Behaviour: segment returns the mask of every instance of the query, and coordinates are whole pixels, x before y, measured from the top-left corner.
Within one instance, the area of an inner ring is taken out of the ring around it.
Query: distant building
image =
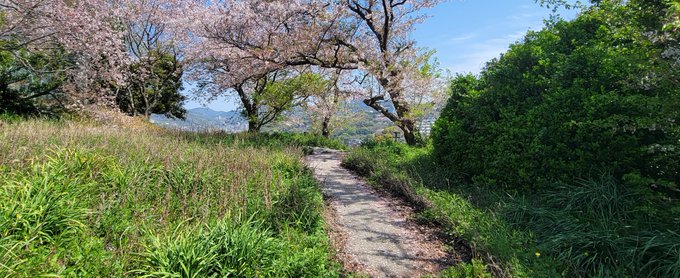
[[[437,120],[437,116],[433,115],[431,115],[419,121],[418,128],[422,136],[427,137],[429,137],[431,134],[432,127],[436,121]]]

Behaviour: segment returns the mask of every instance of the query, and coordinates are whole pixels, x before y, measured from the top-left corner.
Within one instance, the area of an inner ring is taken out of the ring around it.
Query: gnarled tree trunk
[[[421,143],[420,135],[416,123],[415,119],[411,118],[411,108],[408,102],[403,99],[401,87],[396,86],[386,76],[378,79],[382,87],[386,89],[394,108],[394,112],[390,111],[379,102],[385,101],[385,96],[381,95],[363,100],[365,104],[379,112],[395,124],[403,133],[405,141],[408,145],[416,145]],[[397,76],[395,71],[390,72],[390,76]]]
[[[235,89],[238,94],[244,108],[245,115],[248,122],[248,132],[256,133],[260,131],[261,126],[258,117],[259,104],[255,100],[251,100],[245,91],[243,87],[244,84],[240,84],[235,87]]]

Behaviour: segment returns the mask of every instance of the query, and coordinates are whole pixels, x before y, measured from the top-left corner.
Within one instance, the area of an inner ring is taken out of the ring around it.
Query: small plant
[[[278,270],[273,268],[273,263],[277,258],[277,253],[283,246],[282,242],[274,238],[272,234],[250,223],[244,223],[239,226],[226,222],[221,222],[217,225],[196,231],[190,230],[179,231],[166,240],[154,238],[144,255],[143,269],[138,272],[143,276],[154,277],[205,277],[216,276],[223,277],[227,276],[242,277],[267,276],[274,273]]]

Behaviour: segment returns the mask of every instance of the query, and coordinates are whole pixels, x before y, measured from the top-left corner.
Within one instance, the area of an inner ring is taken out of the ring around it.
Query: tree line
[[[421,142],[416,124],[417,118],[441,99],[436,68],[431,52],[418,48],[410,35],[416,25],[425,19],[424,10],[441,2],[437,0],[266,1],[262,0],[204,1],[181,0],[105,1],[24,0],[1,2],[0,33],[2,60],[2,110],[18,112],[54,111],[55,107],[68,110],[80,109],[92,105],[116,106],[128,114],[148,116],[153,113],[182,118],[185,112],[180,105],[185,98],[179,92],[183,84],[191,84],[195,95],[211,97],[236,95],[252,132],[280,117],[281,112],[296,106],[305,106],[318,118],[322,133],[329,136],[332,125],[332,117],[341,101],[348,99],[360,100],[394,123],[401,130],[409,145]]]

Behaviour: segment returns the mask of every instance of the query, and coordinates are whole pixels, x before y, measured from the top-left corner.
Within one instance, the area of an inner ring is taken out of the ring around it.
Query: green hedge
[[[675,194],[680,177],[680,136],[678,127],[680,100],[680,91],[677,86],[678,78],[675,62],[663,55],[669,46],[650,39],[656,36],[673,36],[661,31],[667,1],[629,1],[626,5],[604,2],[585,11],[572,21],[554,21],[540,32],[531,32],[499,59],[490,62],[479,77],[468,75],[457,76],[451,83],[451,98],[433,130],[434,152],[439,162],[471,180],[513,188],[535,188],[559,180],[594,177],[606,173],[657,188]]]

